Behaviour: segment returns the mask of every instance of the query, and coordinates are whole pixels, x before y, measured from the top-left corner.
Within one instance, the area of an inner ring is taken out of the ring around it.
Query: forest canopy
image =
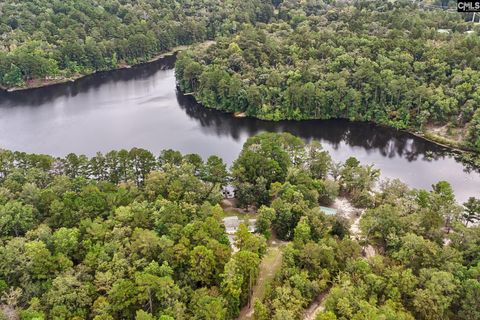
[[[431,8],[423,2],[370,0],[353,2],[345,1],[254,0],[238,1],[203,0],[135,1],[130,0],[32,1],[5,0],[0,7],[0,88],[32,87],[72,79],[98,71],[114,69],[148,61],[173,48],[215,40],[216,45],[184,53],[178,62],[176,76],[182,90],[192,94],[206,106],[269,120],[344,118],[359,121],[367,121],[423,133],[428,138],[454,147],[476,151],[480,150],[479,72],[480,60],[479,27],[470,22],[471,17],[454,12]]]
[[[215,154],[207,158],[166,149],[157,155],[140,148],[99,153],[91,157],[74,154],[61,157],[0,150],[0,320],[108,320],[119,319],[152,320],[229,320],[251,311],[254,320],[302,320],[315,304],[315,320],[379,319],[462,320],[480,319],[480,199],[472,197],[460,205],[449,182],[440,180],[428,190],[411,189],[399,180],[381,180],[380,170],[353,157],[337,164],[317,140],[306,142],[290,134],[264,133],[249,138],[230,168]],[[463,147],[480,151],[480,40],[462,16],[451,12],[424,10],[410,1],[226,0],[3,0],[0,5],[0,85],[7,88],[27,86],[33,80],[64,79],[150,60],[176,46],[216,40],[208,49],[182,52],[176,64],[176,76],[181,90],[192,94],[205,106],[269,120],[342,118],[374,122],[412,131],[441,126]],[[227,230],[224,218],[238,215],[240,223],[233,233]],[[222,191],[226,186],[234,190],[235,199],[226,199]],[[269,269],[272,252],[276,254],[277,269]],[[260,276],[266,270],[272,274],[268,281]],[[259,282],[261,293],[251,288]]]
[[[0,5],[0,86],[9,87],[24,86],[25,82],[34,79],[50,79],[70,77],[79,74],[83,75],[102,70],[111,70],[126,64],[134,64],[147,61],[159,54],[180,45],[187,45],[235,32],[245,23],[267,22],[273,13],[273,7],[269,1],[261,0],[232,1],[206,0],[202,1],[180,0],[154,1],[115,0],[5,0]]]
[[[182,53],[176,64],[176,76],[183,91],[193,93],[199,102],[206,106],[231,112],[243,112],[248,116],[269,120],[296,119],[294,120],[343,118],[358,121],[369,121],[398,128],[438,134],[440,142],[462,148],[480,151],[480,39],[477,32],[469,32],[474,25],[459,14],[440,10],[422,10],[410,2],[396,2],[368,1],[347,5],[311,7],[307,5],[289,6],[290,2],[280,4],[276,18],[269,23],[246,27],[236,34],[219,38],[216,44],[206,49]]]
[[[398,180],[379,182],[379,171],[352,158],[336,164],[317,141],[307,143],[289,134],[264,133],[250,138],[229,171],[220,157],[212,156],[205,160],[194,154],[183,155],[177,151],[166,150],[155,156],[147,150],[138,149],[114,151],[92,157],[71,154],[63,158],[0,150],[0,318],[29,320],[54,319],[160,319],[185,319],[212,320],[235,319],[250,301],[254,306],[254,319],[302,319],[306,308],[318,297],[324,297],[324,311],[319,313],[316,319],[475,319],[479,318],[480,272],[480,199],[472,198],[462,206],[457,203],[449,182],[439,181],[429,190],[412,190]],[[247,217],[256,219],[255,232],[249,232],[246,225],[241,224],[230,242],[221,218],[229,214],[222,206],[221,185],[235,185],[239,211],[247,208]],[[280,252],[281,264],[261,297],[251,301],[251,286],[259,277],[262,261],[273,245]],[[327,215],[320,206],[330,206],[339,197],[346,199],[363,212],[356,231],[348,214]],[[366,247],[375,253],[366,256]]]

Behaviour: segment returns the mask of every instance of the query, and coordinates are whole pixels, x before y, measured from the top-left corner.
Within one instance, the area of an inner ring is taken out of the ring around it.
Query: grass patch
[[[260,266],[259,276],[255,285],[252,298],[252,303],[256,299],[262,301],[265,297],[268,288],[271,284],[276,274],[281,268],[283,254],[282,247],[276,246],[278,247],[269,247],[266,254],[263,259]]]
[[[444,137],[431,132],[424,132],[424,138],[445,146],[464,150],[468,150],[469,149],[463,142],[459,141],[458,141]]]
[[[283,244],[276,244],[268,247],[265,256],[264,256],[260,265],[259,274],[255,285],[253,288],[252,301],[252,305],[250,309],[247,305],[242,309],[240,314],[237,320],[247,319],[251,319],[253,316],[253,304],[256,299],[262,301],[265,297],[268,289],[271,285],[277,273],[280,269],[282,264],[283,250]]]
[[[222,218],[233,216],[237,216],[239,219],[240,220],[249,219],[253,219],[257,216],[256,215],[251,213],[247,213],[243,212],[236,208],[226,208],[223,213]]]

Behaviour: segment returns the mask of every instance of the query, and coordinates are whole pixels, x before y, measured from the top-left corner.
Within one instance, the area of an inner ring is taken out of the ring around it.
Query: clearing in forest
[[[265,255],[262,260],[260,267],[259,275],[253,290],[251,301],[251,306],[245,305],[247,306],[243,307],[237,320],[248,319],[252,318],[254,310],[253,308],[253,304],[256,299],[261,301],[265,296],[267,288],[274,278],[281,266],[283,254],[283,247],[285,243],[277,240],[270,242]]]

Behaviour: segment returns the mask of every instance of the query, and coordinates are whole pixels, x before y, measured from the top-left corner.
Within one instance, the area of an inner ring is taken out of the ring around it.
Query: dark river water
[[[220,155],[227,163],[231,163],[238,155],[242,145],[248,137],[263,131],[286,131],[308,140],[315,139],[320,141],[336,161],[342,161],[351,156],[356,156],[363,164],[373,164],[381,170],[383,177],[398,178],[413,187],[430,189],[431,185],[439,180],[447,180],[453,185],[458,200],[463,201],[470,196],[480,196],[480,175],[476,172],[467,172],[464,166],[449,155],[445,149],[406,133],[365,123],[352,123],[342,120],[293,122],[295,121],[269,122],[246,118],[238,119],[224,113],[204,108],[196,103],[192,97],[184,96],[176,90],[173,66],[175,60],[174,56],[134,68],[92,75],[71,83],[14,93],[0,92],[0,148],[61,156],[71,152],[92,155],[98,151],[105,152],[115,149],[138,147],[146,148],[157,154],[160,150],[170,148],[186,153],[197,153],[205,157],[212,154]]]

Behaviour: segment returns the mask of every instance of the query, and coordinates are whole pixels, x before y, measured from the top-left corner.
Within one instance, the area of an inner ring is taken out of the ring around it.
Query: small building
[[[254,233],[256,228],[256,219],[249,219],[245,221],[240,220],[237,216],[231,216],[223,218],[223,223],[225,227],[227,235],[228,234],[234,234],[237,232],[238,228],[241,223],[246,223],[249,232]]]
[[[223,218],[223,223],[225,227],[226,231],[227,234],[231,235],[236,233],[240,224],[240,222],[237,216],[229,216],[231,217],[227,217]]]
[[[237,232],[238,228],[241,223],[247,223],[248,230],[250,233],[254,233],[256,228],[256,219],[249,219],[245,221],[240,220],[237,216],[231,216],[223,218],[223,223],[225,227],[228,238],[231,246],[235,253],[239,249],[235,247],[235,233]]]
[[[234,186],[230,185],[227,185],[222,187],[221,193],[224,198],[229,199],[235,198],[235,190]]]
[[[320,206],[320,210],[326,214],[327,215],[336,215],[337,211],[336,209],[322,206]]]

